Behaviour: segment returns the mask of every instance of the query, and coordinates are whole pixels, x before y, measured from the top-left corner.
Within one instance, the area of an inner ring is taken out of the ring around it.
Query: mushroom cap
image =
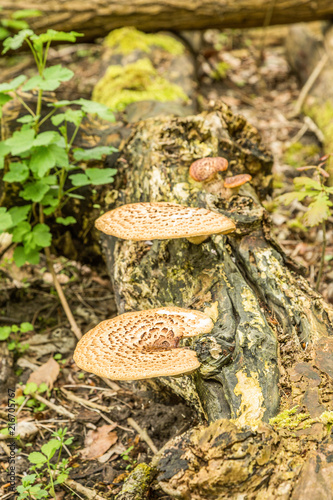
[[[248,174],[241,174],[231,177],[227,177],[224,182],[224,187],[227,188],[232,188],[239,187],[252,179],[252,176]]]
[[[180,339],[210,332],[213,327],[213,322],[207,315],[202,312],[174,307],[163,307],[156,309],[126,313],[111,319],[102,322],[83,336],[78,343],[74,353],[74,359],[78,367],[99,376],[114,380],[133,380],[144,379],[161,376],[174,376],[190,372],[198,368],[200,364],[194,351],[186,348],[178,348]]]
[[[103,215],[96,220],[95,225],[98,229],[107,234],[115,236],[119,238],[137,241],[142,241],[156,239],[161,239],[184,238],[204,235],[219,234],[226,234],[235,230],[236,228],[232,220],[222,215],[203,208],[187,207],[173,203],[159,202],[161,203],[137,203],[125,205],[108,212]]]
[[[227,170],[228,166],[228,162],[225,158],[221,157],[208,157],[197,160],[191,164],[189,172],[191,177],[196,181],[201,182],[210,180],[218,171],[223,171]]]

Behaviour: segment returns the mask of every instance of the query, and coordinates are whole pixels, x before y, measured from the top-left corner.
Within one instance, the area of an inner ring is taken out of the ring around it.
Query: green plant
[[[33,331],[34,329],[33,325],[27,322],[22,322],[19,326],[17,325],[6,326],[0,327],[0,341],[9,340],[8,345],[8,349],[11,351],[15,351],[19,354],[23,353],[29,348],[29,344],[21,344],[20,340],[21,334],[26,332]]]
[[[26,406],[32,409],[36,413],[42,411],[46,408],[45,404],[38,401],[34,396],[35,393],[41,394],[45,392],[48,393],[49,391],[47,384],[43,383],[38,386],[35,382],[30,382],[26,384],[23,390],[23,395],[19,396],[15,399],[16,404],[20,406],[25,402],[27,397]]]
[[[326,163],[330,155],[326,155],[320,159],[320,163],[316,166],[315,165],[300,167],[296,169],[299,171],[310,171],[314,174],[312,178],[302,176],[294,179],[294,184],[295,190],[291,192],[282,195],[278,197],[279,202],[286,205],[291,204],[295,199],[301,202],[310,201],[306,206],[306,211],[302,219],[305,226],[312,227],[320,225],[322,226],[323,237],[321,259],[316,284],[316,289],[318,292],[323,271],[325,260],[325,255],[327,242],[326,237],[326,221],[331,215],[333,205],[330,198],[333,193],[333,187],[325,186],[325,180],[330,177],[325,169]]]
[[[8,232],[12,234],[15,245],[14,258],[17,265],[21,266],[26,262],[38,264],[40,251],[50,247],[52,239],[51,228],[44,218],[51,217],[58,223],[66,226],[77,222],[73,216],[63,217],[62,210],[70,198],[85,199],[72,191],[88,185],[99,185],[111,183],[116,170],[109,168],[100,169],[89,165],[91,161],[100,160],[103,156],[116,150],[112,147],[97,147],[89,149],[74,148],[73,143],[84,118],[89,114],[96,114],[103,119],[114,121],[114,114],[104,105],[84,99],[60,101],[49,104],[50,112],[42,116],[43,95],[45,91],[54,91],[64,82],[69,80],[74,76],[72,71],[60,65],[46,67],[47,59],[50,46],[53,41],[75,42],[80,33],[73,32],[67,33],[50,30],[38,36],[31,29],[24,29],[15,35],[4,39],[4,51],[19,49],[25,41],[32,52],[39,73],[29,79],[24,75],[20,75],[10,82],[0,84],[0,108],[15,96],[28,112],[18,120],[20,127],[10,138],[0,142],[0,168],[4,169],[4,183],[12,184],[20,199],[17,205],[9,209],[0,207],[0,232]],[[26,92],[37,91],[37,101],[35,110],[28,104],[19,92],[19,88]],[[40,132],[40,126],[51,121],[56,130]]]
[[[35,17],[42,15],[41,11],[33,9],[21,9],[23,10],[18,10],[14,12],[8,18],[3,16],[0,20],[0,40],[3,40],[10,36],[11,31],[17,31],[29,28],[29,23],[24,19]],[[0,13],[2,9],[0,6]]]
[[[127,449],[120,455],[122,459],[129,462],[130,463],[126,466],[126,470],[127,470],[134,466],[137,462],[137,461],[132,459],[129,454],[131,454],[130,453],[134,447],[135,446],[131,446]]]
[[[33,452],[29,454],[28,459],[32,465],[29,470],[33,473],[22,478],[22,484],[17,487],[19,495],[16,499],[21,500],[27,498],[34,499],[56,497],[55,486],[64,482],[68,477],[70,469],[68,459],[61,459],[61,455],[63,447],[72,443],[73,437],[66,438],[67,428],[64,428],[52,433],[53,440],[51,439],[41,447],[41,452]],[[55,460],[51,461],[55,455]]]

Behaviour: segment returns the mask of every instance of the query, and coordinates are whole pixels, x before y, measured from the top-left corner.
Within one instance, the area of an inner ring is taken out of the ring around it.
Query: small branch
[[[81,331],[76,322],[70,308],[57,277],[54,269],[49,248],[45,248],[45,253],[47,260],[47,265],[53,279],[54,285],[58,294],[61,303],[70,325],[73,332],[79,341],[81,339],[82,335]]]
[[[327,243],[326,234],[326,222],[325,220],[322,224],[323,235],[322,250],[321,257],[320,266],[316,283],[315,289],[318,293],[323,272],[325,260],[326,247]]]
[[[34,392],[33,397],[50,408],[54,410],[58,414],[66,416],[74,420],[75,416],[75,415],[67,410],[67,409],[58,404],[54,404],[49,401],[40,395]]]
[[[329,58],[328,54],[325,52],[311,73],[309,77],[303,87],[296,102],[295,107],[293,113],[288,117],[291,118],[297,116],[301,111],[305,100],[308,94],[327,62]]]
[[[70,401],[76,402],[84,406],[84,405],[90,407],[94,409],[97,409],[105,412],[109,412],[111,408],[107,407],[79,397],[67,390],[62,387],[61,390]]]
[[[149,436],[146,430],[141,428],[137,422],[133,419],[132,418],[128,418],[127,420],[128,424],[132,426],[138,433],[141,439],[146,442],[146,443],[150,448],[153,452],[154,454],[158,453],[158,450]]]
[[[71,479],[67,479],[63,484],[69,488],[70,489],[74,490],[75,492],[83,494],[89,500],[105,500],[105,497],[100,496],[96,491],[89,488],[85,487],[79,483]]]

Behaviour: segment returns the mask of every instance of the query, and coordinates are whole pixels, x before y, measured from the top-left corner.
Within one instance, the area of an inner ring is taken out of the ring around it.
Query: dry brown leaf
[[[85,442],[85,448],[80,452],[83,459],[91,460],[99,457],[106,453],[106,452],[111,446],[115,444],[118,438],[116,432],[111,432],[118,424],[113,424],[111,425],[104,425],[100,427],[96,430],[89,430],[86,437]]]
[[[27,382],[28,383],[33,382],[37,384],[38,386],[45,382],[51,390],[53,385],[57,378],[60,370],[59,364],[55,361],[53,357],[52,357],[31,374]]]

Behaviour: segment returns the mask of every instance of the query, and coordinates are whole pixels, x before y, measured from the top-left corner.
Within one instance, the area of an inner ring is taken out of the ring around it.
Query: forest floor
[[[18,442],[19,452],[16,464],[17,484],[29,469],[28,455],[50,440],[54,431],[67,426],[69,436],[74,438],[72,445],[66,449],[71,479],[97,491],[107,499],[119,491],[127,474],[139,462],[148,462],[154,453],[126,419],[131,418],[146,431],[159,450],[170,438],[183,432],[196,422],[196,417],[183,402],[168,398],[156,400],[153,394],[137,384],[114,383],[105,390],[99,390],[106,385],[98,377],[78,370],[72,358],[75,340],[58,299],[44,260],[37,266],[16,267],[12,260],[12,247],[4,253],[0,267],[1,284],[0,297],[0,326],[30,322],[34,329],[24,333],[15,332],[7,368],[13,372],[13,386],[37,379],[39,383],[48,382],[54,390],[42,394],[47,400],[45,404],[18,389],[17,396],[24,396],[17,408],[18,422],[21,426],[21,438]],[[208,102],[223,99],[235,113],[244,115],[259,131],[264,142],[274,155],[274,192],[265,205],[271,215],[274,235],[287,254],[308,269],[308,281],[314,286],[321,254],[322,231],[317,228],[305,229],[300,221],[305,209],[299,202],[287,207],[279,206],[276,196],[293,189],[292,179],[299,174],[295,167],[318,163],[322,153],[317,133],[305,128],[303,116],[288,119],[299,94],[298,80],[289,70],[284,45],[287,27],[271,28],[265,33],[261,30],[219,32],[211,29],[204,34],[204,43],[197,57],[198,93],[200,106],[204,109]],[[80,328],[84,333],[101,321],[117,314],[109,277],[104,262],[80,262],[57,257],[56,271]],[[75,46],[51,49],[52,64],[61,62],[75,71],[75,77],[60,98],[90,97],[92,89],[101,73],[101,46],[83,44]],[[333,249],[333,219],[328,222],[326,260],[320,290],[326,300],[333,303],[333,260],[329,259]],[[14,60],[3,59],[3,80],[8,80],[29,69],[29,58],[23,54]],[[8,449],[5,439],[0,444],[0,485],[0,498],[10,498],[6,473]],[[6,425],[7,393],[0,393],[3,406],[0,411],[1,428]],[[58,488],[57,500],[69,497],[70,489]],[[75,415],[74,419],[60,413],[64,408]],[[156,491],[151,498],[169,498]]]

